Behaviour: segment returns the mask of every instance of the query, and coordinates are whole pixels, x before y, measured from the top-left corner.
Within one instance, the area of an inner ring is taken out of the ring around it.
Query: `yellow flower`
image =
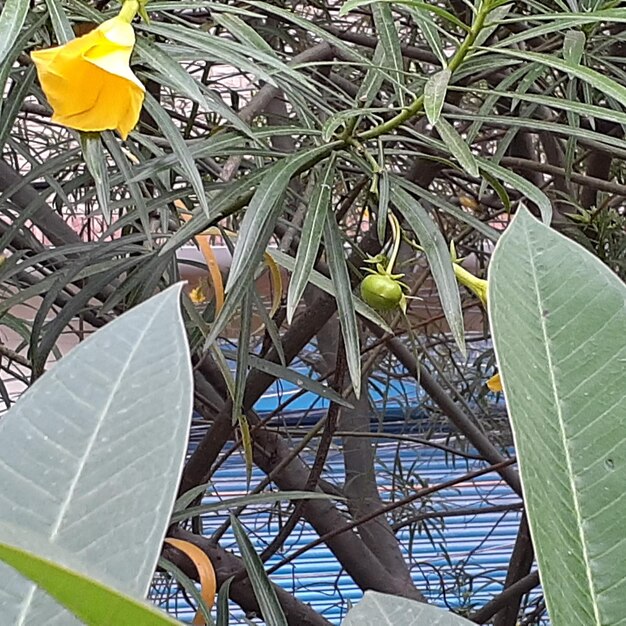
[[[488,388],[493,392],[502,392],[503,390],[500,375],[501,374],[497,373],[488,380],[487,383]]]
[[[61,46],[32,52],[31,56],[35,64],[42,88],[54,112],[52,120],[67,127],[87,132],[96,132],[116,128],[124,140],[137,123],[144,98],[145,88],[133,73],[129,65],[130,58],[135,42],[134,30],[128,20],[120,15],[106,21],[92,31]]]
[[[194,304],[202,304],[207,301],[207,297],[204,291],[202,283],[194,288],[189,291],[189,297]]]

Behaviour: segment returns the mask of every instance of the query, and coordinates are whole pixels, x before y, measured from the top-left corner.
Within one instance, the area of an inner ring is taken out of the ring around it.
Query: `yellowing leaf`
[[[282,286],[282,278],[280,270],[274,259],[266,252],[264,255],[264,260],[269,269],[272,288],[272,303],[269,315],[273,317],[280,307],[283,289]]]
[[[168,537],[164,541],[187,555],[193,562],[200,578],[201,590],[200,594],[208,610],[214,605],[216,590],[216,578],[214,569],[209,558],[204,551],[192,543],[182,540]],[[196,625],[205,625],[206,621],[202,611],[198,609],[192,623]]]
[[[224,303],[224,287],[221,273],[217,259],[211,245],[209,243],[207,234],[201,233],[194,238],[204,258],[213,286],[215,297],[216,315],[220,311]],[[187,214],[181,214],[182,219],[187,223],[192,217]],[[176,201],[176,206],[180,208],[185,208],[181,201]]]

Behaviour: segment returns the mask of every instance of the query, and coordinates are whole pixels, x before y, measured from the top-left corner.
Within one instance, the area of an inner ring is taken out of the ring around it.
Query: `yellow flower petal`
[[[487,385],[490,390],[494,392],[502,392],[503,390],[500,375],[501,374],[497,373],[487,381]]]
[[[53,120],[68,127],[87,132],[97,132],[115,128],[124,139],[137,123],[143,102],[145,89],[130,68],[129,63],[135,40],[133,28],[128,22],[118,16],[105,22],[92,31],[61,46],[31,53],[42,88],[54,112]]]

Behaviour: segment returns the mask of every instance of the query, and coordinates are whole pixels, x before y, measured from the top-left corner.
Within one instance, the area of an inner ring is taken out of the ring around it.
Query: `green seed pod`
[[[378,311],[390,311],[400,306],[403,299],[403,292],[400,283],[388,275],[382,274],[372,274],[365,277],[361,284],[360,289],[362,298],[369,306]]]

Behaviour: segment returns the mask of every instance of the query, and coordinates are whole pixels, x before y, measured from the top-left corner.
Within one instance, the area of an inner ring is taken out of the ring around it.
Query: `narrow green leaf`
[[[15,63],[20,55],[42,26],[47,21],[47,15],[43,13],[31,22],[27,28],[23,29],[19,36],[15,41],[11,49],[7,51],[4,58],[0,62],[0,93],[5,93],[7,80],[13,70]],[[4,105],[3,99],[0,97],[0,114],[1,116]]]
[[[335,174],[335,160],[332,156],[327,162],[321,172],[319,182],[316,187],[312,198],[307,210],[297,251],[295,265],[288,289],[287,300],[287,320],[291,324],[295,312],[309,280],[310,273],[314,266],[322,236],[326,215],[329,209],[331,199],[332,187]]]
[[[30,3],[28,0],[5,0],[0,17],[0,63],[2,63],[8,52],[12,47],[19,35],[28,14]]]
[[[123,151],[116,137],[110,132],[103,132],[102,137],[103,141],[120,172],[123,176],[130,195],[133,200],[143,228],[150,244],[152,241],[152,236],[150,226],[150,217],[148,207],[139,184],[131,181],[132,175],[131,166],[127,156]]]
[[[403,87],[404,81],[404,70],[402,52],[398,35],[390,3],[377,2],[372,5],[372,13],[377,34],[384,53],[383,62],[391,79],[399,106],[405,106],[405,96]]]
[[[34,583],[80,619],[82,624],[89,626],[111,626],[111,624],[133,624],[133,626],[174,626],[180,623],[153,607],[143,602],[125,595],[111,587],[58,563],[23,548],[0,541],[0,560]],[[4,534],[0,529],[0,537]]]
[[[214,21],[228,31],[244,45],[251,45],[255,47],[259,50],[269,55],[276,56],[276,52],[266,40],[244,21],[239,17],[233,14],[227,13],[213,13],[212,17]]]
[[[106,223],[110,223],[111,217],[109,204],[110,198],[110,189],[107,159],[101,141],[100,133],[86,133],[80,132],[80,141],[84,160],[87,167],[94,180],[98,202]]]
[[[438,193],[434,193],[404,178],[395,177],[395,184],[407,189],[411,194],[436,207],[458,220],[467,224],[490,240],[495,242],[499,237],[499,232],[470,213],[462,210],[445,199]]]
[[[546,194],[528,180],[517,174],[501,166],[497,165],[486,159],[479,158],[480,167],[493,176],[507,183],[516,190],[521,193],[538,207],[544,223],[550,224],[552,219],[552,205]]]
[[[551,623],[555,626],[598,626],[623,622],[626,581],[621,563],[626,562],[624,476],[626,460],[626,285],[598,259],[574,242],[539,222],[522,208],[501,238],[494,253],[489,273],[489,316],[518,456],[526,507]]]
[[[385,2],[397,4],[404,4],[434,13],[443,19],[448,21],[465,31],[469,31],[470,27],[448,11],[437,5],[431,4],[417,0],[349,0],[341,7],[339,15],[342,16],[357,8],[381,2]]]
[[[15,80],[11,89],[4,99],[2,115],[2,123],[0,126],[0,151],[2,151],[12,129],[15,120],[33,84],[36,75],[35,68],[32,66],[27,68],[21,73],[15,76]]]
[[[366,75],[358,90],[356,99],[357,105],[366,108],[370,106],[372,102],[376,97],[384,81],[384,74],[381,70],[381,66],[384,62],[385,52],[382,42],[378,41],[374,51],[372,62],[372,66],[368,68]]]
[[[243,527],[237,518],[231,514],[230,519],[233,531],[239,548],[264,620],[267,626],[288,626],[285,616],[274,589],[266,573],[262,562],[256,553]]]
[[[447,59],[444,51],[444,47],[438,30],[433,19],[423,7],[408,5],[408,11],[419,28],[431,51],[437,56],[443,68],[447,67]]]
[[[240,497],[227,499],[220,502],[190,508],[186,508],[198,496],[214,485],[210,482],[195,488],[186,493],[177,500],[171,522],[173,523],[199,515],[214,513],[251,505],[264,504],[274,504],[278,502],[305,499],[334,499],[343,500],[341,498],[320,492],[290,491],[269,493],[252,494]]]
[[[570,30],[566,32],[563,42],[563,59],[568,63],[574,65],[580,64],[586,43],[586,38],[585,33],[579,30]]]
[[[462,353],[466,351],[465,342],[463,314],[458,286],[453,269],[449,248],[441,232],[426,210],[421,206],[419,202],[398,186],[394,186],[392,190],[392,200],[402,214],[410,227],[416,235],[429,263],[430,268],[437,287],[443,310],[454,338]]]
[[[160,130],[168,141],[174,153],[177,157],[195,192],[200,206],[208,216],[210,213],[202,180],[193,158],[179,130],[166,112],[150,93],[146,91],[144,105],[149,113],[158,125]]]
[[[360,397],[361,385],[361,363],[359,330],[355,310],[355,305],[347,266],[342,238],[333,213],[329,212],[326,217],[324,232],[324,243],[332,282],[335,287],[338,313],[344,343],[349,374],[356,398]]]
[[[216,626],[229,626],[229,600],[230,586],[234,578],[234,575],[225,581],[220,588],[218,593],[216,605],[217,607],[217,615]]]
[[[582,80],[606,95],[620,102],[626,102],[626,87],[612,79],[599,72],[580,65],[573,65],[552,55],[514,50],[493,49],[502,54],[523,60],[540,63],[553,69],[561,71]]]
[[[498,26],[504,22],[506,17],[510,12],[513,5],[509,2],[504,2],[499,5],[493,4],[483,27],[478,34],[474,43],[474,47],[478,47],[488,40],[498,27]]]
[[[306,75],[287,65],[274,54],[270,54],[265,51],[256,49],[248,44],[244,44],[195,29],[181,28],[177,25],[153,23],[149,25],[142,24],[138,27],[146,31],[184,45],[203,53],[207,60],[213,60],[237,67],[239,70],[249,72],[273,86],[277,86],[277,75],[316,93],[317,88]]]
[[[453,126],[445,120],[445,118],[440,117],[435,127],[449,150],[451,155],[455,157],[464,170],[472,177],[479,177],[479,168],[475,157],[467,144]]]
[[[171,87],[182,95],[186,96],[207,110],[216,112],[236,128],[245,134],[250,135],[250,129],[222,99],[211,90],[198,83],[189,72],[184,69],[179,63],[160,48],[145,38],[138,38],[135,47],[138,54],[143,63],[152,68],[157,74],[162,83]]]
[[[54,32],[58,43],[63,44],[75,38],[75,35],[70,22],[60,1],[58,0],[45,0],[46,6],[47,6]]]
[[[363,317],[373,322],[378,326],[387,332],[392,332],[389,326],[382,317],[360,299],[356,297],[354,300],[357,313]],[[330,279],[315,270],[312,270],[309,277],[310,282],[323,291],[333,296],[337,297],[337,292],[335,287]],[[269,254],[273,257],[278,264],[290,271],[293,271],[295,266],[295,259],[288,255],[277,250],[269,250]]]
[[[181,569],[167,559],[159,557],[158,565],[170,574],[175,580],[196,603],[198,609],[204,618],[206,626],[215,626],[210,610],[207,606],[205,601],[193,580],[188,577]]]
[[[376,218],[377,234],[379,242],[382,244],[384,243],[388,216],[388,211],[390,196],[390,177],[388,169],[383,169],[380,173],[378,179],[378,212]]]
[[[324,398],[348,408],[353,408],[352,404],[345,399],[331,388],[311,378],[289,368],[261,358],[254,355],[250,355],[249,360],[251,367],[264,372],[270,374],[276,378],[286,380],[301,388],[314,393]]]
[[[234,393],[232,405],[232,412],[233,424],[242,412],[242,405],[248,373],[248,363],[250,346],[252,310],[251,299],[251,290],[255,287],[251,284],[244,293],[241,303],[240,314],[239,335],[239,339],[237,343],[237,352]]]
[[[443,107],[451,74],[451,72],[447,67],[431,76],[427,81],[424,88],[424,109],[428,119],[432,125],[436,125],[439,121],[441,112]]]
[[[249,279],[261,260],[277,219],[282,211],[281,200],[292,178],[307,164],[314,164],[333,151],[327,146],[310,149],[292,157],[284,158],[266,171],[249,204],[240,228],[226,287],[226,292],[232,291],[234,285]]]
[[[252,293],[252,297],[255,308],[261,319],[265,331],[268,335],[278,355],[280,361],[283,366],[286,366],[286,360],[279,330],[274,320],[270,316],[266,305],[255,289]]]
[[[315,165],[333,151],[337,144],[333,143],[317,148],[312,148],[294,156],[285,158],[270,168],[262,172],[262,177],[256,190],[253,194],[241,225],[226,288],[228,293],[224,305],[217,318],[212,325],[210,333],[206,341],[206,345],[211,345],[234,314],[249,283],[253,278],[261,262],[276,222],[283,208],[279,201],[293,176]],[[248,180],[248,191],[253,182]]]

